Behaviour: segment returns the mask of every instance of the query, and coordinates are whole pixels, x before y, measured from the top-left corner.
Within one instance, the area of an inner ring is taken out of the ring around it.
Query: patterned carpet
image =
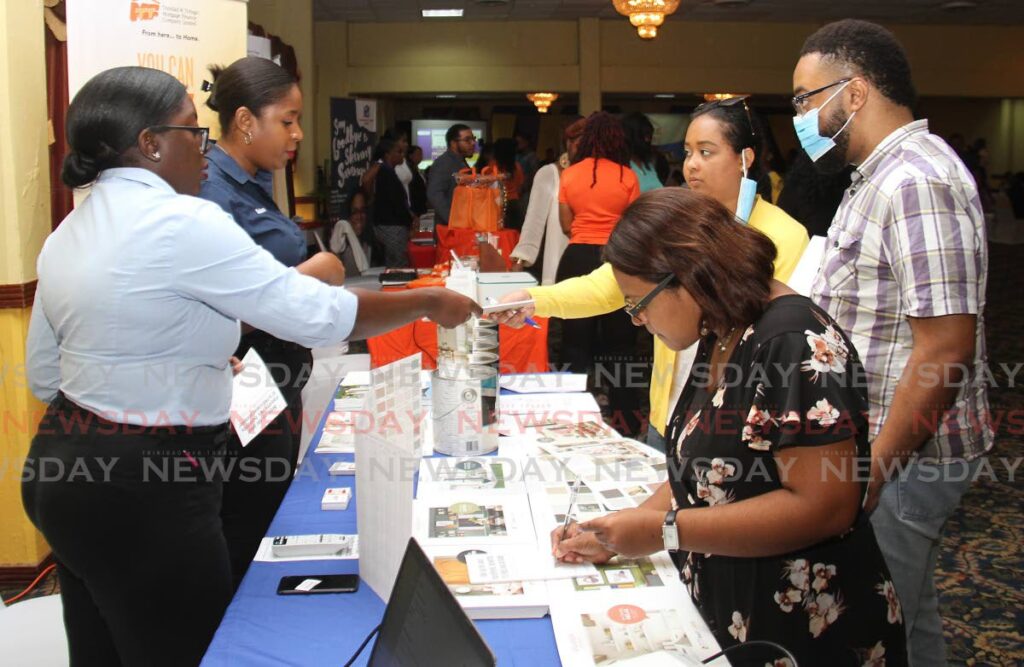
[[[1024,281],[1020,269],[1024,254],[1024,245],[991,245],[986,315],[990,364],[998,386],[990,390],[990,405],[995,419],[1002,415],[1012,415],[998,427],[996,445],[990,461],[998,481],[982,478],[970,490],[948,524],[938,566],[937,579],[951,665],[1024,665],[1024,483],[1024,464],[1010,472],[1024,454],[1024,369],[1014,379],[1017,386],[1009,388],[1008,375],[998,368],[1000,363],[1013,367],[1024,360],[1024,341],[1019,334],[1024,326]]]

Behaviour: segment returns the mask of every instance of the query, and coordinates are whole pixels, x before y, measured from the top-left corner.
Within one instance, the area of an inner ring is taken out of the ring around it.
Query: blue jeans
[[[665,436],[658,432],[656,428],[652,425],[648,425],[646,440],[646,444],[662,453],[666,453],[666,441]]]
[[[902,473],[883,487],[878,506],[870,517],[878,542],[890,571],[896,591],[902,606],[910,665],[918,667],[941,667],[947,664],[941,617],[938,608],[938,597],[934,582],[934,573],[945,523],[959,504],[962,496],[970,487],[980,463],[981,458],[970,461],[960,460],[944,464],[910,462]]]

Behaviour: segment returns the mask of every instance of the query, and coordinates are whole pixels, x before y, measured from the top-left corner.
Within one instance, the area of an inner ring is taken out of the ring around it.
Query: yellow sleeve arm
[[[536,315],[543,317],[557,317],[567,319],[583,318],[609,313],[625,306],[624,297],[616,281],[610,264],[606,263],[589,274],[565,280],[553,285],[533,288],[528,290],[535,303]]]

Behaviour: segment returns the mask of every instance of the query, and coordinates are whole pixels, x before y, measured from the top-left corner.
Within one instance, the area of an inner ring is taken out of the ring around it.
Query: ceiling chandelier
[[[664,21],[665,17],[675,12],[679,4],[679,0],[612,0],[615,9],[622,15],[629,17],[631,25],[637,28],[638,35],[643,39],[652,39],[656,37],[658,28]]]
[[[737,93],[703,93],[703,99],[708,102],[722,101],[736,97],[745,96]]]
[[[552,103],[558,99],[558,93],[539,92],[537,93],[531,93],[526,95],[527,99],[534,103],[539,113],[547,113]]]

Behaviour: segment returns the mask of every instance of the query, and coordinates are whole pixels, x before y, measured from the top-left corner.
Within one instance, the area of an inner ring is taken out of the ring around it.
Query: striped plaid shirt
[[[905,125],[886,137],[852,175],[851,182],[829,230],[826,250],[810,296],[838,322],[856,346],[867,374],[872,440],[877,436],[889,413],[896,387],[912,351],[913,338],[907,317],[926,318],[958,314],[977,314],[975,358],[952,407],[943,417],[935,434],[918,451],[919,456],[947,461],[961,458],[974,459],[992,446],[993,436],[989,421],[987,390],[982,366],[986,361],[983,317],[988,260],[984,218],[976,185],[963,163],[946,143],[928,131],[927,119]],[[936,425],[936,416],[921,415],[919,424]],[[936,367],[936,382],[943,382],[944,372]]]

